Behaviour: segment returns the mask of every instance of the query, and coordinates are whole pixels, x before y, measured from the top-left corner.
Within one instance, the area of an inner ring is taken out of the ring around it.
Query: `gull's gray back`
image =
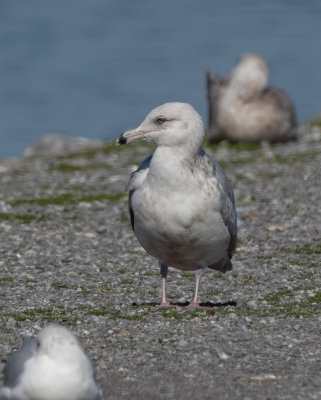
[[[24,341],[20,348],[7,360],[4,370],[4,386],[11,388],[16,386],[22,373],[23,373],[26,361],[35,355],[37,351],[37,339],[31,338]]]
[[[143,179],[146,174],[146,170],[148,170],[153,154],[151,154],[146,158],[142,161],[137,170],[132,173],[129,180],[127,187],[129,191],[129,203],[128,201],[130,217],[132,229],[134,230],[134,219],[135,219],[133,210],[131,204],[131,199],[136,187],[140,184],[140,179]]]
[[[237,217],[235,203],[234,194],[224,170],[220,165],[204,152],[204,156],[208,157],[212,162],[221,191],[222,199],[222,216],[224,223],[227,228],[229,232],[231,237],[228,249],[228,254],[231,259],[236,247],[237,237]]]

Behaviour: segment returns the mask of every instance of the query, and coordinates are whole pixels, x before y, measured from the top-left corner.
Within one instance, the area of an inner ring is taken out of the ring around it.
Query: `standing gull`
[[[77,339],[68,329],[56,324],[50,324],[38,333],[37,338],[25,340],[17,352],[13,354],[6,364],[4,371],[5,378],[4,385],[0,390],[0,400],[98,400],[102,399],[102,392],[97,386],[94,379],[94,371],[90,360],[87,355],[83,352]]]
[[[137,140],[145,140],[157,144],[155,152],[144,160],[136,171],[132,173],[128,184],[129,194],[129,209],[133,230],[142,247],[150,254],[158,259],[162,278],[162,300],[159,307],[171,306],[166,296],[166,279],[169,266],[184,270],[194,270],[196,274],[196,283],[194,299],[188,307],[199,308],[198,291],[202,269],[206,267],[223,272],[233,269],[231,259],[236,246],[237,228],[237,219],[233,192],[223,169],[202,150],[204,131],[202,119],[190,104],[174,102],[159,106],[150,112],[140,126],[124,133],[117,138],[117,144],[125,144]]]

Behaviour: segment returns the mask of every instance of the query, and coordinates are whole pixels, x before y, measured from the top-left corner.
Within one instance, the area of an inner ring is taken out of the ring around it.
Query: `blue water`
[[[0,158],[19,155],[27,145],[47,133],[56,133],[93,138],[114,138],[125,129],[136,126],[151,108],[168,101],[189,101],[201,114],[206,122],[207,110],[204,74],[207,69],[223,74],[230,71],[239,55],[244,52],[257,52],[268,60],[271,70],[271,83],[285,89],[294,101],[300,122],[310,118],[321,112],[321,0],[136,0],[0,0]]]

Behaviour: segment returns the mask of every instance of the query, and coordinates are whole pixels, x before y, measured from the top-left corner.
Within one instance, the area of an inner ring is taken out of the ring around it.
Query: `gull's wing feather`
[[[132,196],[134,192],[143,182],[148,174],[150,162],[153,156],[153,154],[152,154],[145,158],[139,166],[138,169],[131,174],[129,181],[126,188],[129,192],[129,211],[130,215],[131,225],[134,231],[134,213],[132,208],[131,203]]]
[[[206,151],[201,150],[200,156],[205,157],[206,165],[211,165],[211,171],[208,173],[214,174],[217,180],[219,186],[222,202],[222,206],[221,213],[223,221],[230,235],[230,240],[228,248],[228,258],[226,261],[222,260],[223,264],[228,263],[227,269],[231,269],[232,265],[230,261],[234,252],[236,247],[237,237],[237,216],[233,191],[231,187],[225,172],[223,168],[205,152]],[[217,269],[220,269],[224,267],[220,261],[218,264],[210,267]]]
[[[4,370],[4,385],[11,388],[15,387],[19,380],[21,375],[24,371],[25,363],[37,353],[37,349],[38,343],[37,339],[33,338],[25,340],[19,349],[10,357],[6,363]]]

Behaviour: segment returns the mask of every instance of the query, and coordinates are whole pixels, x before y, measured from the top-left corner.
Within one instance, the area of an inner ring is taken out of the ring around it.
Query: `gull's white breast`
[[[134,192],[131,201],[131,205],[135,216],[134,227],[135,233],[139,241],[148,253],[169,265],[184,270],[194,270],[198,264],[205,266],[213,264],[225,256],[230,237],[221,215],[221,195],[215,181],[199,182],[188,186],[182,190],[167,190],[160,186],[148,184],[148,178]]]

